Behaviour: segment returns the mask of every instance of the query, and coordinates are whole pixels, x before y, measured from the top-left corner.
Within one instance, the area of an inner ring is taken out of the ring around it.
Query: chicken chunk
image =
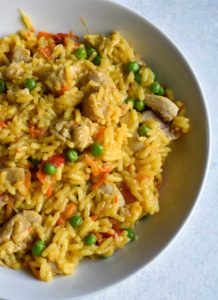
[[[15,184],[17,182],[23,182],[25,177],[25,172],[23,168],[19,168],[13,167],[15,168],[8,168],[0,169],[0,173],[4,172],[5,174],[6,172],[6,176],[5,180],[9,181],[11,185],[12,184]]]
[[[18,63],[14,62],[10,64],[4,72],[3,75],[6,78],[4,79],[10,80],[14,80],[20,77],[23,73],[23,69]]]
[[[75,144],[75,148],[81,152],[93,143],[93,138],[92,138],[96,130],[96,124],[95,124],[88,119],[85,119],[85,120],[78,124],[74,126],[73,131],[73,140]]]
[[[103,118],[107,115],[108,105],[109,105],[109,101],[108,97],[104,96],[103,97],[99,99],[99,95],[97,92],[91,94],[87,97],[85,97],[82,104],[83,114],[87,117],[93,121],[97,121]]]
[[[62,67],[55,70],[48,72],[45,79],[45,83],[46,85],[51,91],[56,93],[59,92],[66,83],[66,77],[65,68],[62,68]]]
[[[144,99],[147,106],[148,106],[154,111],[156,111],[160,113],[163,118],[169,121],[170,121],[177,116],[179,110],[178,106],[169,99],[167,97],[159,96],[151,94],[146,94]]]
[[[0,244],[2,244],[8,241],[12,241],[14,244],[13,250],[15,250],[11,252],[15,252],[26,248],[27,246],[33,239],[35,231],[35,226],[41,224],[41,216],[37,213],[34,211],[24,211],[21,213],[19,213],[13,217],[1,228],[0,229]]]
[[[115,85],[113,81],[105,71],[99,70],[93,70],[89,72],[87,76],[87,81],[93,81],[100,86],[103,86],[107,88],[115,88]]]
[[[27,62],[31,61],[30,60],[30,51],[19,45],[18,45],[14,47],[12,54],[12,60],[17,63],[22,61]]]

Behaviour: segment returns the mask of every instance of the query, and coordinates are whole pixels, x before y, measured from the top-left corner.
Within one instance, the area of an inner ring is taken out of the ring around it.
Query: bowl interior
[[[0,291],[0,298],[23,300],[28,299],[66,299],[80,296],[110,285],[122,279],[150,261],[169,243],[179,230],[189,214],[195,202],[204,178],[207,162],[209,144],[208,119],[202,95],[195,78],[185,60],[172,43],[158,30],[148,22],[134,13],[109,1],[97,0],[82,1],[72,0],[42,0],[35,1],[13,0],[4,3],[4,9],[0,11],[0,36],[17,31],[20,27],[18,8],[23,9],[31,18],[36,28],[40,30],[58,32],[65,32],[71,30],[78,34],[86,34],[86,29],[80,19],[81,15],[86,21],[92,33],[105,33],[115,30],[121,31],[132,44],[138,53],[142,54],[147,64],[153,68],[162,82],[173,89],[177,98],[184,100],[187,110],[187,114],[191,120],[191,132],[173,145],[173,150],[166,162],[160,202],[160,213],[137,225],[138,241],[131,243],[108,260],[96,261],[85,261],[80,264],[75,276],[61,277],[55,279],[52,283],[46,284],[38,281],[22,271],[14,271],[7,269],[0,268],[0,283],[5,288]]]

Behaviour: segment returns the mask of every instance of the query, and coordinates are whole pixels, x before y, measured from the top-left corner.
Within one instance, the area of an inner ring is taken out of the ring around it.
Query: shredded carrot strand
[[[103,125],[103,128],[102,126],[96,134],[95,137],[95,141],[99,141],[104,135],[106,129]]]
[[[5,128],[7,127],[7,123],[3,121],[0,121],[0,129]]]
[[[39,170],[36,174],[37,177],[41,184],[43,184],[45,182],[46,178],[46,174],[43,172],[41,171],[43,170]]]
[[[91,156],[87,154],[85,154],[85,160],[87,165],[91,168],[92,172],[92,173],[94,176],[98,176],[100,173],[100,169],[97,164]]]
[[[25,178],[24,183],[26,190],[29,191],[31,182],[31,174],[28,170],[25,174]]]
[[[42,136],[46,133],[47,130],[45,129],[41,129],[36,126],[35,126],[31,124],[30,126],[29,124],[29,132],[31,137],[34,138],[38,138]]]
[[[76,209],[76,208],[75,204],[71,203],[69,204],[68,204],[63,212],[57,222],[58,225],[62,225],[65,221],[72,217],[72,216],[74,213]]]
[[[108,169],[108,170],[99,174],[96,182],[92,185],[92,189],[95,190],[99,188],[102,184],[104,184],[105,181],[107,176],[111,170],[112,169]]]
[[[45,196],[46,194],[47,199],[48,198],[52,195],[53,189],[52,185],[50,185],[47,190]]]

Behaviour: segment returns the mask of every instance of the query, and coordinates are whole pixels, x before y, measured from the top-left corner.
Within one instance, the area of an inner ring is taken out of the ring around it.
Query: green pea
[[[79,48],[77,49],[75,54],[78,59],[86,59],[87,57],[87,53],[85,48]]]
[[[27,78],[24,82],[25,89],[26,88],[30,90],[28,91],[32,91],[36,86],[36,80],[32,78]]]
[[[143,124],[139,126],[138,131],[139,136],[144,136],[148,137],[148,132],[150,129],[147,125]]]
[[[40,256],[42,252],[43,252],[46,247],[45,242],[41,240],[39,240],[35,242],[32,247],[32,254],[35,256]]]
[[[150,85],[150,89],[152,93],[160,96],[164,95],[165,92],[163,87],[162,86],[159,82],[154,82]]]
[[[71,162],[73,162],[77,161],[78,157],[78,155],[77,151],[73,149],[69,149],[68,151],[67,149],[66,155],[67,159]]]
[[[76,215],[72,217],[69,221],[71,225],[71,226],[75,228],[80,226],[83,222],[83,220],[81,216],[77,215]]]
[[[131,97],[125,99],[125,103],[130,104],[131,104],[132,108],[134,107],[135,103],[135,99],[133,98],[129,98]]]
[[[135,72],[139,71],[139,64],[137,62],[133,61],[129,63],[127,67],[128,72],[130,72],[137,73]]]
[[[6,90],[7,89],[5,80],[1,79],[0,80],[0,93],[4,93]]]
[[[92,245],[96,243],[97,239],[95,235],[94,234],[91,234],[87,235],[84,239],[84,243],[87,245]]]
[[[100,65],[101,61],[101,56],[99,54],[97,55],[96,56],[93,60],[92,62],[96,65],[98,65],[96,66]]]
[[[134,108],[138,111],[143,111],[145,107],[145,102],[137,99],[135,102]]]
[[[138,73],[140,72],[137,72],[134,74],[134,78],[137,83],[140,84],[141,82],[142,76]]]
[[[91,152],[93,156],[98,156],[102,155],[103,151],[104,150],[102,145],[101,144],[96,142],[97,143],[94,143],[91,147]]]
[[[52,175],[56,174],[57,170],[57,167],[51,163],[46,163],[43,167],[43,171],[45,174]]]
[[[127,231],[127,237],[132,241],[134,241],[136,237],[134,230],[130,228],[126,228],[125,230]]]
[[[86,49],[88,57],[89,57],[94,53],[98,54],[97,53],[97,52],[95,48],[91,47],[87,47]]]

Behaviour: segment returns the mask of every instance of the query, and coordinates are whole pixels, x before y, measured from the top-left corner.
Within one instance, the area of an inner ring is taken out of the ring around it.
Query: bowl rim
[[[182,221],[176,232],[172,236],[166,243],[159,251],[159,252],[151,256],[149,260],[146,263],[139,266],[135,266],[130,273],[125,274],[116,281],[117,282],[112,281],[107,285],[103,286],[79,296],[81,298],[87,297],[89,295],[93,295],[104,290],[108,289],[113,286],[116,286],[124,280],[133,276],[139,271],[148,266],[157,258],[161,256],[176,239],[182,231],[190,219],[194,211],[194,209],[199,201],[206,183],[207,177],[208,176],[211,159],[212,138],[211,129],[211,120],[208,107],[206,102],[206,98],[200,81],[193,69],[194,69],[191,63],[186,57],[179,49],[179,47],[173,39],[167,35],[164,31],[160,30],[158,26],[148,19],[140,12],[130,8],[126,4],[117,3],[116,0],[94,0],[102,3],[103,2],[113,5],[114,7],[125,11],[133,15],[138,18],[143,22],[145,22],[160,35],[164,38],[167,42],[181,58],[182,61],[191,75],[201,97],[202,101],[202,106],[204,113],[206,117],[205,124],[206,138],[207,142],[207,146],[204,165],[203,169],[202,176],[198,191],[191,207]],[[63,298],[63,300],[78,299],[78,297],[73,295],[72,296]],[[3,300],[10,300],[12,299],[6,298],[0,298]]]

